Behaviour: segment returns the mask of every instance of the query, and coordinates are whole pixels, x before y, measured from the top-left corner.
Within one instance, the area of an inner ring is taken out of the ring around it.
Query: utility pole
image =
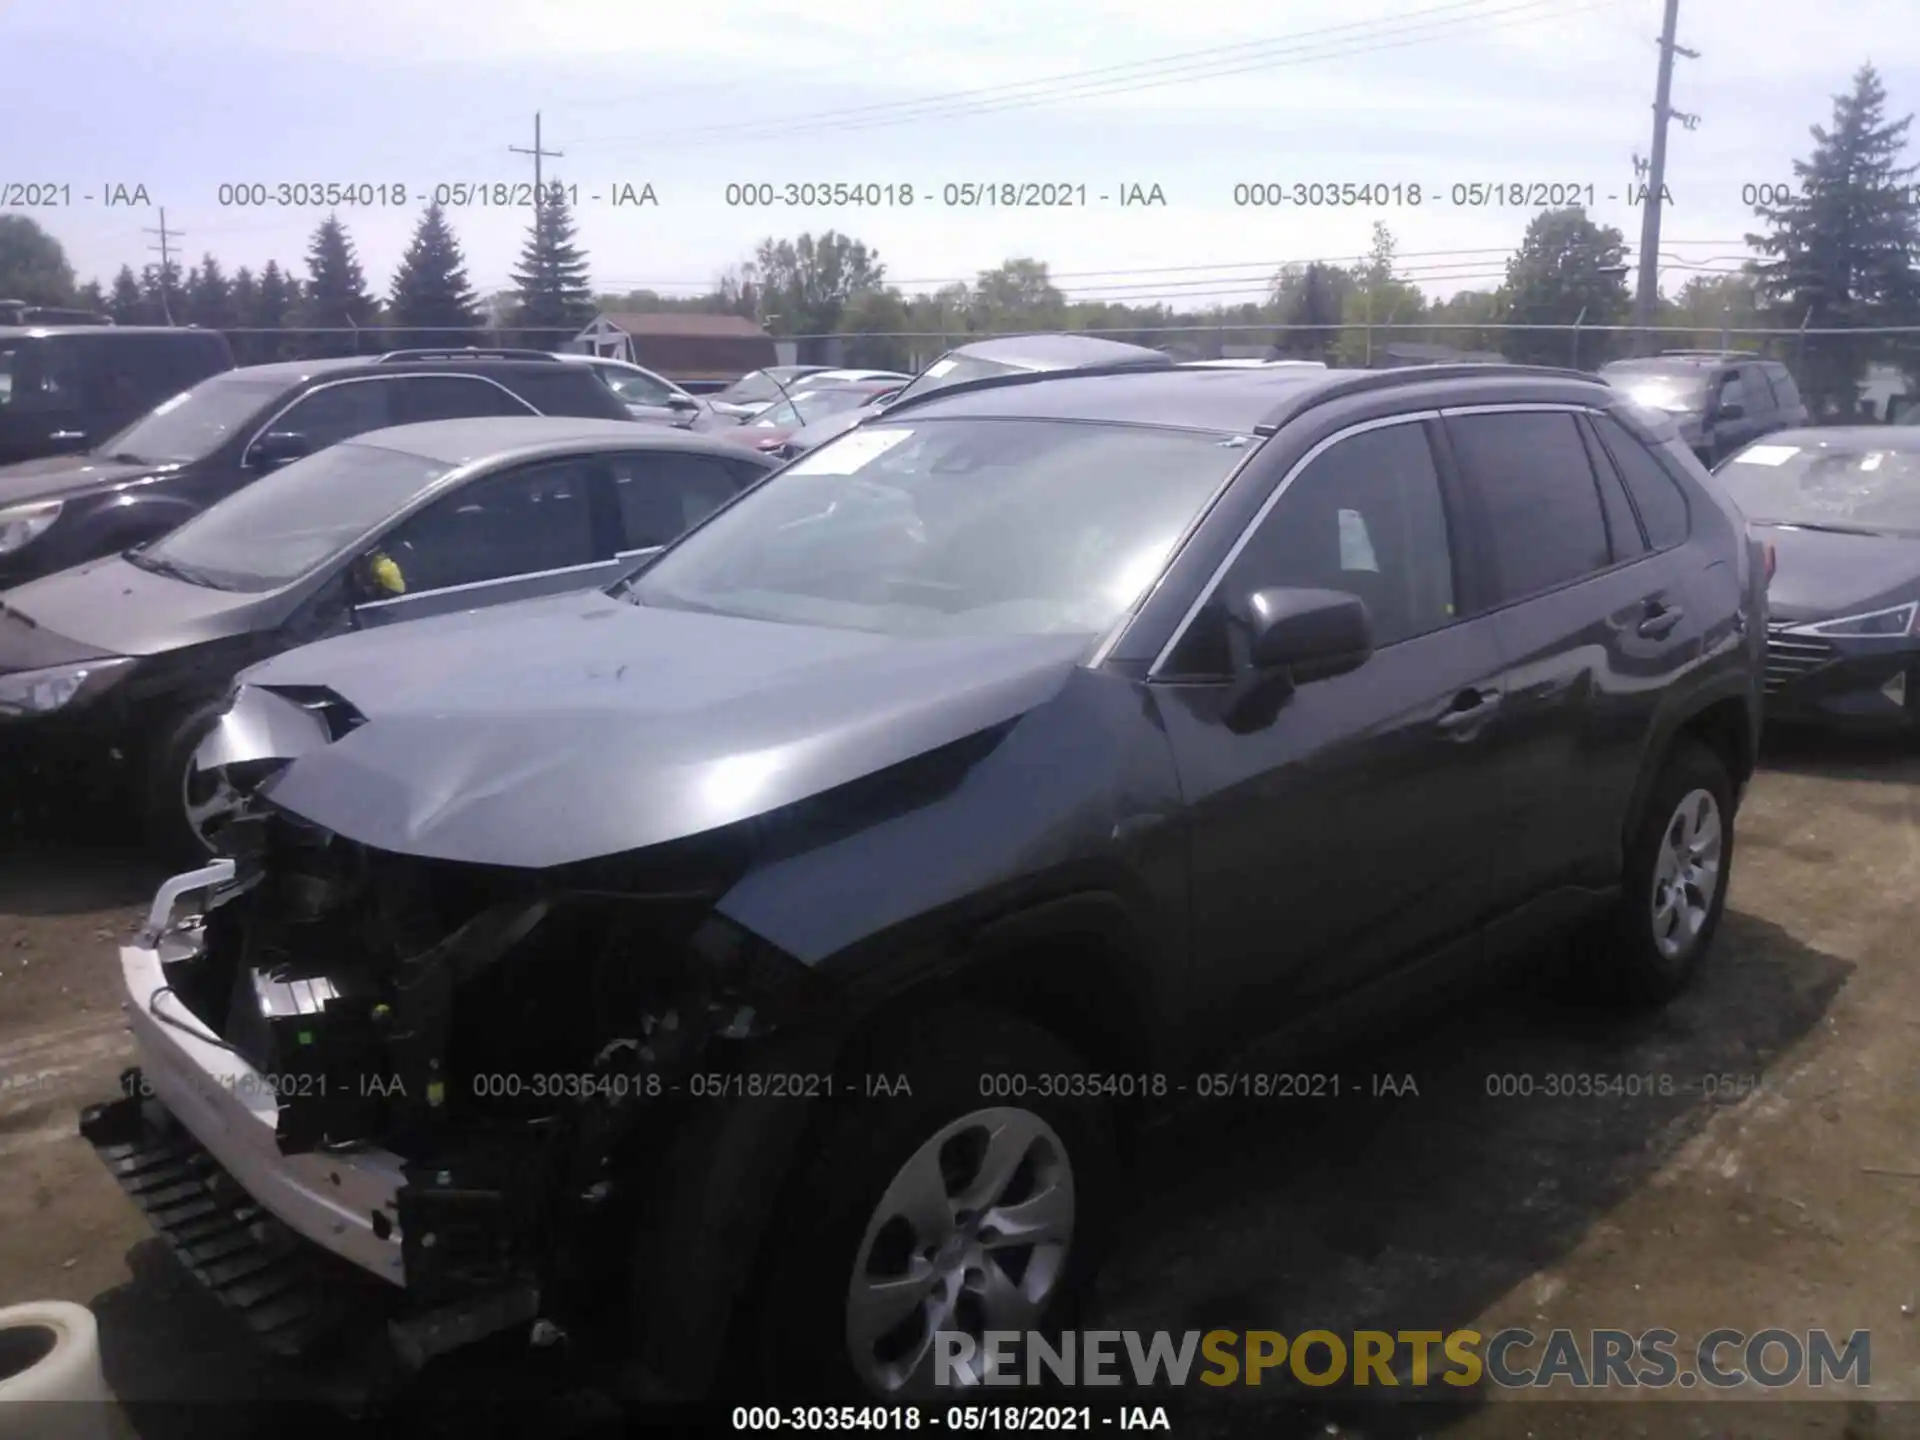
[[[1699,116],[1673,111],[1670,104],[1675,53],[1698,59],[1697,53],[1676,44],[1679,0],[1665,0],[1654,111],[1654,127],[1649,161],[1648,192],[1644,204],[1634,322],[1638,347],[1643,354],[1650,348],[1651,331],[1658,299],[1658,253],[1666,172],[1668,121],[1677,117],[1689,131],[1699,124]]]
[[[143,227],[144,233],[158,235],[158,243],[147,247],[151,251],[157,251],[161,257],[159,284],[163,315],[169,327],[174,324],[170,306],[170,283],[172,272],[172,259],[171,240],[184,238],[184,232],[170,231],[165,220],[165,210],[163,206],[159,210],[159,227]]]
[[[534,165],[535,229],[536,245],[543,237],[546,200],[543,184],[542,158],[564,158],[564,152],[544,150],[542,144],[541,115],[537,111],[534,118],[534,143],[531,149],[515,146],[508,147],[511,152],[531,156]]]

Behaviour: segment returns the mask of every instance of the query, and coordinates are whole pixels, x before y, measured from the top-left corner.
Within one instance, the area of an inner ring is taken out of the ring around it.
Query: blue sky
[[[144,185],[191,259],[210,249],[226,265],[299,262],[320,211],[222,207],[223,182],[399,183],[414,193],[406,206],[341,210],[374,286],[384,290],[431,185],[528,180],[533,111],[543,111],[550,177],[580,187],[579,226],[598,288],[697,292],[765,235],[838,228],[877,246],[893,280],[925,289],[1021,254],[1047,260],[1068,292],[1088,298],[1254,299],[1278,262],[1358,255],[1376,218],[1396,232],[1405,271],[1433,295],[1492,284],[1530,212],[1450,204],[1454,184],[1527,181],[1594,189],[1593,214],[1638,241],[1640,212],[1627,203],[1633,153],[1647,150],[1661,0],[1198,0],[975,0],[947,7],[826,5],[817,0],[463,0],[339,0],[295,7],[284,0],[0,0],[0,45],[9,78],[0,96],[0,181],[72,186],[73,204],[32,213],[63,242],[83,280],[146,261],[158,213],[85,202],[108,184]],[[1896,114],[1920,107],[1920,35],[1911,0],[1831,0],[1819,6],[1682,0],[1681,39],[1702,57],[1680,61],[1673,103],[1703,117],[1697,131],[1673,130],[1662,284],[1675,289],[1695,267],[1728,268],[1750,223],[1741,186],[1782,181],[1860,62],[1880,67]],[[927,201],[947,183],[1007,180],[1085,185],[1091,197],[1129,183],[1162,188],[1165,208],[955,209]],[[922,193],[913,208],[745,209],[726,204],[727,184],[758,181],[912,183]],[[1236,208],[1236,183],[1421,184],[1419,208]],[[477,286],[503,286],[524,235],[524,213],[470,208],[452,214]],[[631,210],[585,199],[623,183],[654,186],[658,206]],[[1064,88],[1067,103],[1019,103]]]

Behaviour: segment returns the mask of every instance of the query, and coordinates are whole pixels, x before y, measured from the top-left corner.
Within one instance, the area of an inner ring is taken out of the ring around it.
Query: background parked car
[[[1641,403],[1672,414],[1683,438],[1709,468],[1749,442],[1777,430],[1809,423],[1810,415],[1793,379],[1783,364],[1747,353],[1719,351],[1675,351],[1656,356],[1615,361],[1602,366],[1599,375]]]
[[[999,375],[1044,372],[1100,366],[1137,366],[1162,369],[1180,363],[1163,351],[1094,336],[1065,333],[1046,333],[994,338],[955,347],[927,366],[890,404],[916,400],[946,386]]]
[[[215,782],[186,768],[234,674],[259,659],[325,635],[604,583],[711,512],[772,468],[773,462],[713,438],[630,422],[530,417],[451,420],[380,430],[331,446],[247,486],[153,543],[20,586],[0,606],[0,726],[12,764],[28,749],[104,770],[112,753],[130,755],[137,798],[157,839],[179,854],[203,854],[202,825],[223,801]]]
[[[834,368],[820,365],[789,365],[768,367],[748,373],[708,399],[716,413],[743,420],[767,405],[783,398],[797,379]]]
[[[624,403],[633,419],[703,431],[734,423],[733,417],[719,417],[708,401],[695,396],[668,379],[642,367],[613,358],[557,351],[557,359],[586,367],[599,376]]]
[[[84,456],[32,461],[0,469],[0,590],[158,536],[277,466],[369,430],[445,418],[549,414],[632,422],[625,405],[593,373],[537,351],[399,351],[362,359],[295,361],[229,370],[173,398]]]
[[[850,384],[801,386],[787,399],[776,401],[724,435],[726,439],[772,454],[783,454],[786,443],[799,429],[840,415],[870,409],[899,392],[900,382],[892,379]]]
[[[1769,723],[1814,724],[1835,728],[1908,730],[1920,715],[1920,428],[1875,426],[1794,429],[1775,433],[1732,456],[1715,472],[1760,535],[1774,547],[1775,571],[1769,589],[1767,712]]]
[[[1181,364],[1164,352],[1094,337],[1055,334],[976,342],[947,353],[909,383],[854,410],[843,410],[794,429],[772,452],[785,461],[795,459],[855,427],[884,413],[894,401],[930,393],[942,386],[997,374],[1049,372],[1091,366],[1142,364],[1146,366]],[[1245,368],[1239,361],[1223,363],[1233,368]],[[1262,365],[1272,362],[1254,361],[1249,364]]]
[[[86,450],[119,431],[164,400],[235,364],[226,338],[217,331],[83,324],[51,328],[0,328],[0,465]]]

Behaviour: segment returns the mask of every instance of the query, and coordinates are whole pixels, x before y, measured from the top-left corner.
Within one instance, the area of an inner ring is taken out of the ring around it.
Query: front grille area
[[[1776,626],[1769,629],[1765,673],[1765,692],[1771,694],[1821,669],[1836,658],[1837,652],[1829,642],[1818,637],[1791,633],[1783,626]]]
[[[219,1164],[153,1100],[142,1101],[135,1092],[83,1115],[82,1130],[109,1171],[188,1270],[237,1316],[265,1348],[284,1357],[303,1357],[339,1337],[348,1320],[372,1314],[365,1301],[381,1286],[306,1240],[256,1205]],[[132,1072],[122,1085],[139,1087],[138,1072]]]

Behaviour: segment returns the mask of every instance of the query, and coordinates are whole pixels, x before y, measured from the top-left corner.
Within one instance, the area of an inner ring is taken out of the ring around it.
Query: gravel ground
[[[1575,1405],[1564,1391],[1476,1395],[1455,1411],[1353,1410],[1260,1391],[1186,1391],[1170,1399],[1177,1434],[1435,1435],[1494,1440],[1624,1434],[1867,1437],[1919,1434],[1920,1391],[1920,966],[1920,764],[1906,748],[1820,740],[1773,746],[1742,814],[1731,904],[1712,964],[1695,989],[1660,1016],[1622,1024],[1519,990],[1475,1000],[1415,1035],[1342,1060],[1341,1099],[1198,1106],[1151,1136],[1134,1181],[1134,1203],[1086,1324],[1152,1330],[1673,1328],[1686,1344],[1712,1328],[1872,1331],[1872,1407],[1738,1390],[1709,1402],[1681,1388]],[[241,1406],[288,1393],[290,1384],[175,1265],[73,1131],[77,1108],[109,1094],[129,1051],[119,1012],[114,944],[132,929],[160,874],[149,862],[93,843],[0,851],[0,1302],[63,1297],[94,1307],[121,1433],[149,1439],[256,1434],[259,1417]],[[1554,1075],[1651,1076],[1661,1094],[1547,1096]],[[1392,1075],[1399,1095],[1372,1096],[1374,1075]]]

